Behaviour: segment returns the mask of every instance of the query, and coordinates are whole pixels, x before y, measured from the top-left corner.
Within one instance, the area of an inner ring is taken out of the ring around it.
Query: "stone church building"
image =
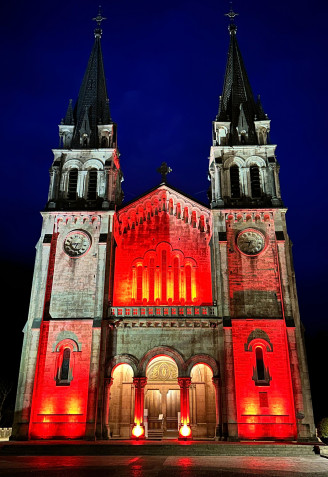
[[[208,206],[169,185],[166,178],[169,169],[164,162],[160,168],[163,182],[129,203],[122,202],[122,174],[117,139],[117,127],[110,114],[101,47],[101,13],[96,18],[95,40],[76,103],[70,102],[65,117],[59,126],[60,145],[54,151],[47,206],[42,213],[43,223],[37,250],[29,313],[25,327],[13,433],[15,439],[85,438],[89,439],[146,438],[311,440],[315,434],[307,365],[298,306],[290,240],[286,228],[286,209],[282,202],[279,183],[279,166],[275,154],[276,145],[270,143],[270,121],[252,92],[237,40],[234,14],[230,11],[230,43],[219,111],[212,125],[209,165],[210,190]]]

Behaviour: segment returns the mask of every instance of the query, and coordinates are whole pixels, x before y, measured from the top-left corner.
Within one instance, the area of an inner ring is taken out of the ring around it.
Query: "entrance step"
[[[151,440],[162,440],[163,438],[163,429],[155,429],[153,430],[148,430],[148,439]]]
[[[137,455],[198,456],[224,456],[268,456],[277,457],[300,456],[304,457],[313,455],[321,449],[327,446],[315,442],[306,444],[281,442],[282,443],[248,442],[228,443],[230,442],[198,441],[153,441],[109,440],[105,441],[88,442],[86,441],[51,441],[5,442],[0,444],[0,457],[6,455],[59,455],[57,456],[66,455],[72,456],[77,455],[126,455],[130,456]]]

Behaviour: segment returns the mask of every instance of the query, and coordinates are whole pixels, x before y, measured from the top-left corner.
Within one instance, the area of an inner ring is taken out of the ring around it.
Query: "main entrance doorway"
[[[166,356],[160,356],[153,359],[149,364],[146,371],[147,383],[145,390],[145,395],[146,437],[151,438],[178,438],[178,431],[180,407],[180,388],[177,381],[178,373],[178,369],[174,360]]]

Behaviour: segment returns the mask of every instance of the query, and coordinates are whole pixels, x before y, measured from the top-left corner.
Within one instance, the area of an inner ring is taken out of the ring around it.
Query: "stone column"
[[[215,389],[215,396],[216,416],[215,437],[216,440],[220,440],[222,438],[222,434],[221,423],[222,425],[221,418],[221,408],[220,391],[219,387],[220,383],[220,378],[218,377],[212,377],[212,381]]]
[[[190,418],[189,395],[189,390],[191,383],[191,377],[178,377],[178,383],[180,387],[180,407],[181,419],[179,431],[179,439],[187,440],[192,439],[192,434],[190,426]]]
[[[105,165],[104,169],[105,173],[105,185],[104,196],[104,200],[102,204],[102,208],[105,209],[109,208],[110,203],[109,198],[109,181],[110,167]]]
[[[132,430],[132,434],[131,438],[136,439],[144,439],[145,435],[144,424],[144,389],[147,383],[147,377],[133,377],[133,383],[135,387],[135,398],[134,421],[134,425]]]
[[[297,440],[309,440],[311,436],[310,434],[309,427],[305,424],[301,423],[305,416],[304,407],[302,387],[301,377],[298,358],[296,338],[295,327],[286,327],[287,335],[290,364],[292,384],[294,400],[296,422],[297,428]]]
[[[274,165],[270,165],[270,169],[272,178],[272,199],[276,199],[277,197],[276,185],[275,174],[275,167]]]
[[[110,397],[110,390],[113,383],[113,378],[106,378],[104,384],[104,388],[103,409],[103,437],[106,439],[110,439],[110,430],[109,419]]]
[[[168,389],[164,388],[166,389],[160,391],[161,395],[161,403],[163,418],[164,419],[163,428],[164,432],[166,432],[167,428],[167,397]]]
[[[217,165],[215,170],[216,174],[216,181],[215,179],[216,187],[216,200],[217,205],[222,205],[223,203],[221,189],[221,177],[222,165]]]
[[[225,368],[225,405],[226,409],[225,424],[226,428],[224,431],[227,439],[233,441],[238,440],[238,427],[237,420],[236,397],[234,374],[233,344],[231,327],[224,327],[224,346]]]

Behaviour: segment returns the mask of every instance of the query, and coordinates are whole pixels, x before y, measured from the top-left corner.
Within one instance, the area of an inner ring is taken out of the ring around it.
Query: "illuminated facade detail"
[[[110,115],[100,44],[102,17],[100,13],[96,19],[95,41],[75,107],[70,100],[66,115],[59,127],[60,147],[54,151],[54,160],[50,170],[50,186],[37,253],[29,314],[25,328],[13,433],[15,439],[98,439],[207,438],[233,440],[247,439],[312,440],[315,435],[309,383],[291,253],[279,183],[279,166],[275,154],[276,146],[270,143],[270,123],[259,100],[254,99],[238,45],[234,22],[229,25],[230,42],[226,74],[218,113],[213,124],[213,139],[209,159],[210,203],[208,207],[168,184],[166,178],[170,169],[164,162],[160,168],[162,183],[122,206],[120,155],[117,146],[117,128]]]

